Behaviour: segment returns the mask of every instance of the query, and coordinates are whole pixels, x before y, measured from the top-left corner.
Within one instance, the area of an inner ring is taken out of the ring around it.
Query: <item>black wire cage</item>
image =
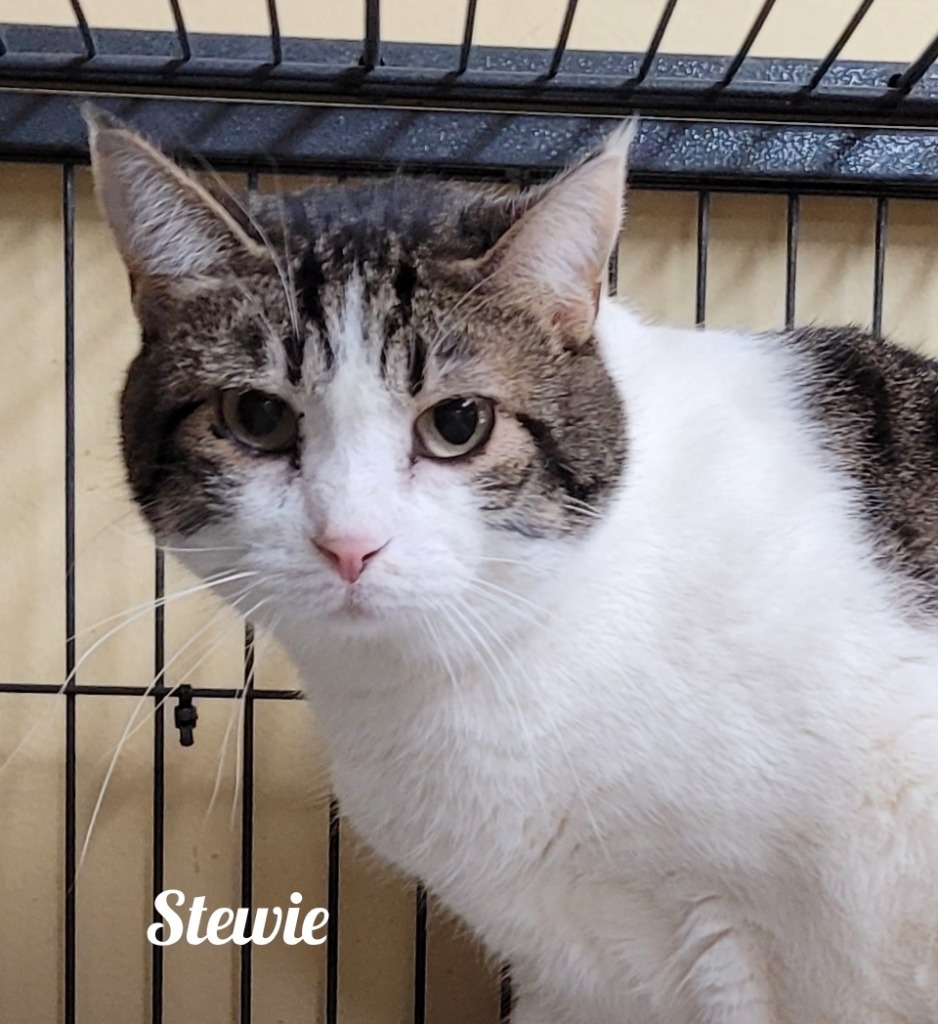
[[[388,42],[381,37],[381,0],[364,0],[362,37],[354,41],[282,35],[277,0],[265,0],[270,32],[260,37],[189,32],[181,0],[168,0],[174,32],[149,32],[92,26],[79,0],[70,0],[74,25],[0,24],[0,160],[52,163],[61,167],[61,272],[64,277],[65,602],[62,633],[65,656],[64,862],[61,1003],[64,1024],[76,1023],[77,887],[76,767],[79,705],[103,697],[147,697],[153,701],[150,890],[153,897],[165,888],[165,822],[172,813],[164,782],[166,744],[196,741],[199,704],[243,698],[240,818],[240,901],[247,908],[254,902],[254,813],[256,702],[290,701],[297,692],[255,685],[254,638],[249,624],[243,632],[243,675],[236,685],[170,687],[165,678],[164,562],[158,552],[154,567],[154,686],[92,685],[72,679],[76,664],[75,239],[76,167],[88,161],[79,105],[89,98],[183,154],[196,154],[215,167],[243,173],[249,188],[265,170],[342,174],[381,173],[403,169],[522,184],[550,172],[595,143],[622,116],[637,112],[643,116],[630,170],[637,187],[687,190],[696,196],[696,322],[705,322],[712,192],[776,193],[787,198],[784,321],[794,324],[801,195],[861,195],[875,199],[875,239],[871,285],[873,330],[882,330],[885,260],[890,199],[938,197],[938,36],[926,42],[929,25],[921,25],[922,52],[905,65],[841,59],[877,0],[859,1],[821,59],[776,59],[751,55],[771,13],[791,0],[756,2],[736,53],[708,57],[676,55],[663,47],[682,0],[665,1],[644,52],[575,51],[569,47],[579,0],[567,0],[552,49],[476,46],[477,0],[466,1],[461,41],[453,45]],[[327,897],[330,914],[324,1003],[308,1019],[338,1021],[340,816],[333,801],[329,812]],[[414,912],[413,1024],[426,1020],[427,896],[417,888]],[[266,1020],[252,992],[252,947],[241,946],[237,1004],[240,1024]],[[164,951],[153,946],[149,979],[149,1021],[164,1021]],[[0,679],[0,693],[58,694],[62,681],[23,683]],[[500,1016],[510,1015],[511,991],[507,969],[502,978]]]

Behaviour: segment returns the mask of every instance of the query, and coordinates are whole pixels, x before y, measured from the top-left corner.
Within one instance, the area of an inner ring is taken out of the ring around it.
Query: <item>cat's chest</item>
[[[480,691],[419,700],[402,707],[393,697],[334,704],[323,698],[319,718],[329,752],[330,770],[342,811],[361,836],[381,856],[422,881],[465,912],[482,892],[519,891],[562,859],[568,861],[572,848],[591,856],[588,792],[597,788],[592,766],[582,763],[575,740],[552,722],[546,708],[529,706],[518,695],[504,704]]]
[[[567,878],[601,872],[613,856],[617,863],[679,868],[690,851],[711,850],[716,870],[720,868],[722,838],[739,830],[742,819],[755,842],[784,825],[787,810],[771,800],[772,776],[791,767],[772,763],[773,747],[750,729],[744,712],[724,706],[677,714],[664,705],[676,686],[665,681],[666,664],[655,665],[654,686],[642,685],[641,670],[610,669],[600,658],[593,665],[585,644],[575,672],[560,676],[556,651],[530,651],[524,686],[495,688],[464,678],[455,690],[448,678],[433,696],[426,685],[411,698],[405,686],[367,686],[368,665],[342,664],[342,673],[363,680],[360,699],[313,695],[329,754],[331,773],[345,815],[380,855],[439,889],[472,888],[479,880],[510,876],[514,888],[559,863]],[[765,772],[741,771],[740,766],[761,763]],[[329,667],[321,660],[318,672],[320,681]]]
[[[336,729],[343,741],[330,749],[331,772],[343,812],[378,853],[427,881],[437,878],[457,879],[488,873],[528,860],[555,837],[573,801],[569,780],[560,778],[532,736],[529,743],[508,726],[488,729],[466,713],[416,713],[378,735],[362,721]]]

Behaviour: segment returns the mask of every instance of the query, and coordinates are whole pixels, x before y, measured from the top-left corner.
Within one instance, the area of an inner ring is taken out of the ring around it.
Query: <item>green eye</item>
[[[293,448],[297,439],[297,416],[290,406],[280,398],[258,391],[244,391],[228,390],[222,392],[220,405],[222,421],[226,429],[236,440],[249,447],[267,453],[280,453]]]
[[[478,397],[455,397],[443,401],[423,412],[415,423],[415,432],[425,454],[436,459],[452,459],[472,453],[482,448],[490,437],[495,421],[494,406],[490,399]]]

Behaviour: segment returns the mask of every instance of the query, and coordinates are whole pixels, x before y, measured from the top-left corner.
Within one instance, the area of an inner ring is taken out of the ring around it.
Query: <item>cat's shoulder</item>
[[[930,604],[938,608],[938,362],[855,326],[835,327],[810,326],[774,336],[779,343],[795,355],[797,387],[827,449],[858,485],[864,509],[874,528],[877,552],[884,561],[920,583]]]

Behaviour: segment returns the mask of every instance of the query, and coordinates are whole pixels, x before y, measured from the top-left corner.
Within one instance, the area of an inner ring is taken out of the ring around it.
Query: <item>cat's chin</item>
[[[354,587],[350,587],[342,596],[330,603],[331,607],[317,615],[319,629],[353,638],[357,636],[371,636],[400,628],[401,620],[407,617],[400,607],[379,599]]]
[[[387,620],[388,616],[373,608],[353,601],[349,601],[338,608],[328,617],[327,622],[353,629],[357,627],[365,627],[370,624],[377,624]]]

